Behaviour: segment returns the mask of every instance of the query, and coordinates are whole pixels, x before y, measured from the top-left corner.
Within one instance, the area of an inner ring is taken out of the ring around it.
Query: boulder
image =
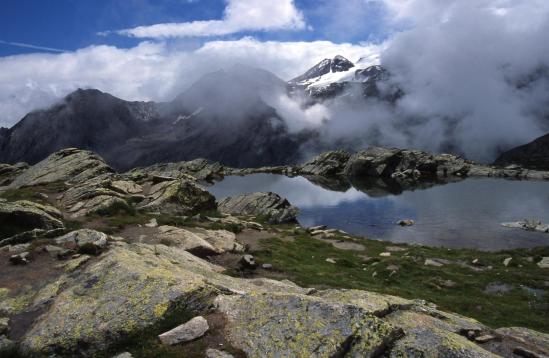
[[[89,151],[80,150],[75,148],[69,148],[57,152],[51,155],[42,161],[32,166],[14,179],[10,186],[11,187],[31,186],[56,182],[61,181],[65,181],[73,183],[79,183],[99,176],[106,173],[112,173],[113,171],[99,156]]]
[[[158,183],[152,186],[147,196],[136,208],[145,211],[184,215],[191,214],[202,211],[210,211],[216,209],[216,205],[215,198],[207,191],[192,181],[186,180],[171,180]]]
[[[158,229],[158,233],[157,237],[160,241],[160,243],[178,247],[200,257],[203,257],[220,254],[224,252],[222,249],[215,247],[203,238],[200,236],[190,231],[180,228],[169,226],[160,226]]]
[[[244,246],[236,241],[236,235],[232,232],[225,230],[208,230],[196,228],[195,230],[196,234],[205,240],[218,250],[222,252],[244,252]]]
[[[44,205],[28,201],[19,201],[15,202],[0,202],[0,246],[10,243],[17,243],[1,239],[7,239],[15,235],[31,231],[34,229],[38,229],[46,231],[64,228],[61,213],[55,208],[48,205]]]
[[[541,260],[537,265],[541,268],[549,268],[549,257],[543,257]]]
[[[320,357],[347,356],[373,357],[379,355],[385,347],[393,343],[402,333],[398,328],[385,323],[359,307],[325,300],[320,298],[301,295],[266,293],[253,293],[236,296],[219,296],[215,301],[217,310],[226,316],[225,334],[227,339],[235,348],[243,350],[249,357],[308,357],[313,356]]]
[[[272,192],[264,193],[256,193],[244,194],[232,197],[225,198],[219,203],[218,207],[221,212],[239,215],[252,215],[264,217],[270,223],[276,224],[294,222],[299,213],[299,209],[291,205],[287,200]]]
[[[53,240],[56,244],[69,249],[74,249],[89,254],[93,254],[95,255],[106,249],[108,242],[108,236],[104,233],[88,229],[83,229],[74,231]]]
[[[207,332],[209,328],[208,323],[202,316],[198,316],[183,324],[173,329],[158,336],[158,337],[163,344],[170,345],[174,345],[191,341],[201,337]]]
[[[0,318],[0,336],[4,335],[8,333],[9,325],[9,318],[1,317]]]

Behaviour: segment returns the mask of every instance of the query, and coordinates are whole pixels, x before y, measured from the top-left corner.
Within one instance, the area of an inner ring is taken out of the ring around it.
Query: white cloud
[[[49,105],[77,88],[96,88],[127,100],[146,100],[165,101],[173,98],[204,74],[239,64],[263,68],[272,72],[284,79],[289,79],[302,73],[314,64],[327,57],[332,57],[339,54],[355,60],[364,55],[376,57],[378,47],[346,44],[335,44],[327,41],[307,42],[262,42],[247,37],[236,41],[212,41],[195,50],[184,51],[179,48],[162,43],[144,42],[133,48],[122,49],[111,46],[93,46],[64,54],[40,54],[20,55],[0,58],[0,126],[12,126],[29,111]],[[315,112],[308,112],[312,117]]]
[[[231,34],[246,31],[298,30],[304,29],[306,27],[303,15],[296,7],[293,0],[278,0],[274,1],[258,0],[228,0],[222,20],[196,21],[181,23],[167,23],[144,26],[118,31],[117,34],[140,38],[164,38],[187,37],[218,36]]]

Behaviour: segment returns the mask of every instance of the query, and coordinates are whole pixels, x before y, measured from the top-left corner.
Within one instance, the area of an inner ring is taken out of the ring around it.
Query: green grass
[[[0,197],[7,200],[11,202],[15,201],[24,200],[28,200],[43,203],[47,203],[47,199],[43,198],[39,193],[50,194],[56,194],[68,189],[64,182],[54,182],[48,184],[29,187],[25,187],[14,189],[9,189],[0,193]]]
[[[516,250],[496,253],[398,245],[407,249],[407,257],[404,252],[393,252],[390,257],[380,257],[379,253],[384,252],[386,246],[396,246],[390,243],[371,240],[360,240],[367,250],[361,252],[340,250],[327,243],[315,239],[306,234],[300,233],[293,242],[271,239],[263,241],[263,250],[254,253],[259,262],[268,262],[301,286],[324,288],[349,288],[367,290],[414,299],[424,299],[437,304],[441,309],[472,317],[494,328],[508,326],[523,326],[549,333],[549,289],[546,285],[549,280],[549,270],[540,268],[535,264],[540,256],[549,256],[549,247],[529,250]],[[437,267],[424,266],[425,258],[439,258],[470,263],[476,258],[485,266],[493,266],[493,269],[480,272],[454,264]],[[513,290],[504,294],[489,294],[484,292],[486,286],[492,282],[499,282],[514,286]],[[545,297],[537,298],[519,285],[545,290]],[[390,265],[396,265],[400,267],[395,275],[386,268]],[[503,260],[508,257],[513,257],[512,264],[505,268]],[[442,282],[449,280],[455,283],[455,287],[445,287]],[[325,262],[328,257],[336,260],[336,264]],[[287,230],[286,235],[294,236],[292,230]],[[364,255],[369,256],[371,260],[364,260]],[[529,257],[534,258],[534,262],[528,262]]]

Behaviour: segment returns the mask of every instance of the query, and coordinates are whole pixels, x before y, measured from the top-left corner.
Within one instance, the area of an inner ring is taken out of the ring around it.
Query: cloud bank
[[[223,19],[219,20],[197,21],[182,23],[165,23],[139,27],[117,31],[117,34],[139,38],[163,38],[217,36],[232,34],[245,31],[299,30],[304,29],[306,25],[302,14],[296,7],[293,0],[278,0],[274,1],[256,0],[228,0],[224,13]]]
[[[190,50],[178,41],[143,42],[134,48],[122,49],[111,46],[93,46],[69,53],[23,55],[0,58],[0,126],[11,126],[30,110],[48,105],[79,87],[99,89],[128,100],[170,100],[204,74],[239,64],[263,68],[285,79],[293,78],[323,59],[340,54],[354,61],[363,56],[377,58],[392,74],[392,84],[402,89],[404,94],[394,107],[372,99],[359,107],[328,103],[305,109],[299,103],[282,96],[271,100],[294,130],[322,127],[326,140],[345,140],[358,146],[370,144],[420,148],[437,151],[453,150],[478,160],[489,161],[501,150],[527,142],[549,130],[549,43],[545,40],[549,29],[549,2],[542,0],[478,0],[473,3],[460,0],[363,0],[380,6],[384,31],[392,34],[382,45],[337,43],[326,41],[262,41],[249,37],[233,40],[212,40]],[[292,1],[277,2],[233,0],[228,3],[223,19],[194,27],[193,23],[184,24],[182,36],[206,36],[239,31],[305,27],[303,16]],[[152,32],[142,36],[160,38],[172,36],[168,32]],[[342,15],[350,8],[344,5],[339,10]],[[338,31],[338,23],[334,23],[330,31]]]

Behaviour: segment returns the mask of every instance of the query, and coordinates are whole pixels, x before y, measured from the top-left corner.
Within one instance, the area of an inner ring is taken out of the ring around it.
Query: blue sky
[[[101,36],[97,33],[171,22],[182,23],[200,20],[214,20],[222,18],[227,2],[223,0],[58,0],[51,1],[36,0],[3,0],[0,6],[0,41],[28,44],[40,47],[72,51],[92,45],[106,44],[124,48],[136,46],[142,39],[133,38],[116,34]],[[299,41],[327,40],[338,43],[344,42],[381,41],[386,37],[386,31],[383,27],[384,9],[381,2],[360,0],[339,1],[335,0],[296,0],[295,7],[302,13],[307,26],[301,29],[285,29],[270,31],[239,31],[233,34],[214,37],[221,39],[238,38],[251,35],[260,40]],[[0,43],[0,56],[4,56],[49,51]],[[206,39],[187,39],[177,41],[202,42]]]

